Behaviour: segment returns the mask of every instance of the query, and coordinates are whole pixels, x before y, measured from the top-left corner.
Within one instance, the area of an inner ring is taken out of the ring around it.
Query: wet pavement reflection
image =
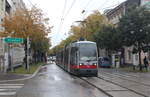
[[[16,96],[14,97],[108,97],[108,96],[104,94],[100,91],[93,87],[76,77],[71,75],[64,71],[54,64],[50,64],[45,67],[43,67],[35,78],[28,80],[23,88],[19,91],[18,91]]]

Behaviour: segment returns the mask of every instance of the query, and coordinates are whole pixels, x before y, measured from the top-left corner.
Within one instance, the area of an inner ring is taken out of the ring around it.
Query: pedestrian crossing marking
[[[11,96],[16,95],[17,90],[23,87],[25,85],[23,84],[0,84],[0,96]]]
[[[0,96],[8,96],[15,95],[17,93],[15,92],[0,92]]]
[[[25,84],[0,84],[0,86],[10,85],[11,86],[23,86]]]
[[[0,89],[0,93],[2,91],[9,91],[7,90],[11,91],[15,90],[17,89]]]
[[[0,86],[0,89],[4,89],[5,88],[9,89],[9,88],[13,89],[14,88],[15,89],[24,87],[22,86]]]

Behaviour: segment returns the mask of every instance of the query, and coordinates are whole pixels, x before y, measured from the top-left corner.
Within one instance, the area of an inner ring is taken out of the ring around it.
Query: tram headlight
[[[97,63],[93,63],[93,65],[97,66]]]
[[[85,64],[82,63],[79,64],[80,66]]]

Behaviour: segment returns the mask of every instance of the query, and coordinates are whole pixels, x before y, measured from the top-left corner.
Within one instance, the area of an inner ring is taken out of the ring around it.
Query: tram
[[[65,70],[72,74],[79,76],[97,76],[98,74],[98,62],[97,47],[95,42],[87,41],[79,41],[72,43],[67,46],[62,49],[64,50],[59,51],[56,55],[56,64],[63,68]]]

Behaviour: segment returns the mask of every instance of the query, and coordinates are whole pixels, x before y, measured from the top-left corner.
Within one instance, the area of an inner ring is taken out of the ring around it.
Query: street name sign
[[[7,43],[23,43],[23,38],[13,38],[7,37],[9,38],[4,38],[4,42]]]

